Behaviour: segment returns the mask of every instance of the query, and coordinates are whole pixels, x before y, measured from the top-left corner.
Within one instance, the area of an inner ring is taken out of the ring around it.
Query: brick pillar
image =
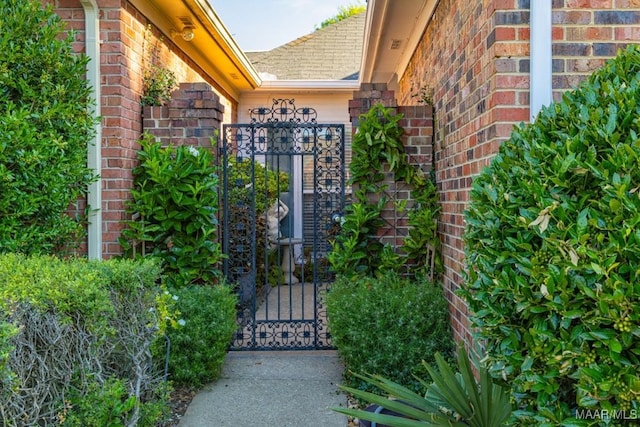
[[[354,98],[349,101],[349,112],[352,124],[352,128],[355,133],[359,123],[359,116],[368,112],[372,105],[378,103],[382,103],[385,107],[392,108],[397,112],[397,102],[394,91],[388,90],[386,84],[378,83],[374,84],[368,83],[361,84],[361,86],[359,91],[354,92]]]
[[[398,106],[394,92],[387,89],[385,84],[363,84],[359,91],[354,92],[354,97],[349,103],[349,110],[354,132],[357,128],[360,115],[368,112],[371,107],[377,103],[381,103],[386,107],[391,108],[395,114],[402,114],[403,117],[399,123],[404,130],[402,140],[409,162],[419,168],[428,175],[433,167],[433,110],[431,106]],[[389,201],[383,210],[382,215],[385,220],[385,226],[378,231],[382,243],[388,243],[397,248],[402,245],[403,239],[408,234],[408,228],[406,211],[399,212],[395,207],[395,201],[407,200],[407,209],[413,205],[411,194],[412,187],[404,183],[395,181],[394,175],[387,170],[385,174],[385,180],[382,184],[388,186],[385,195]],[[376,203],[377,199],[369,202]]]
[[[212,138],[217,142],[225,107],[221,103],[218,95],[205,83],[182,83],[172,94],[170,103],[165,106],[145,106],[143,112],[143,129],[161,141],[163,145],[189,145],[201,147],[212,148]]]

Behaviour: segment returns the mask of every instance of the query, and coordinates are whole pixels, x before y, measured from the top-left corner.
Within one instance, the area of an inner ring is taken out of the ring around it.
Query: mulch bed
[[[170,398],[169,405],[171,413],[169,418],[164,425],[164,427],[173,427],[177,426],[197,392],[197,389],[190,387],[176,387],[172,392]]]

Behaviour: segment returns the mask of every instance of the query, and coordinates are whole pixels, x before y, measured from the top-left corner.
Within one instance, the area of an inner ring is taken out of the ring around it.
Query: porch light
[[[171,37],[174,38],[178,36],[182,37],[182,39],[188,42],[192,41],[194,39],[195,35],[194,31],[194,27],[190,26],[185,26],[182,30],[182,31],[171,30]]]

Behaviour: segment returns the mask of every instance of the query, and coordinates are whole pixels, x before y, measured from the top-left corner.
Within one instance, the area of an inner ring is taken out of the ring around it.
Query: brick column
[[[354,92],[354,98],[349,101],[349,112],[352,124],[352,128],[355,133],[359,123],[359,116],[368,112],[372,105],[377,103],[381,103],[386,107],[395,109],[396,114],[398,105],[393,91],[387,89],[386,84],[376,84],[364,83],[361,86],[359,91]]]
[[[421,169],[428,176],[433,166],[433,110],[431,106],[398,106],[394,92],[387,89],[385,84],[363,84],[360,89],[354,93],[354,97],[349,103],[349,110],[354,132],[357,128],[360,115],[368,112],[371,107],[377,103],[381,103],[386,107],[391,108],[395,114],[402,114],[403,117],[399,123],[404,130],[404,134],[402,138],[404,149],[410,163]],[[413,205],[411,194],[412,187],[402,182],[396,182],[393,174],[386,169],[385,180],[382,184],[388,186],[385,195],[389,201],[383,210],[382,215],[385,220],[385,226],[378,231],[381,241],[398,248],[402,245],[403,239],[408,233],[407,211],[397,211],[395,201],[407,200],[407,209]],[[373,204],[378,201],[370,199]]]
[[[143,112],[143,127],[144,131],[154,136],[161,141],[163,145],[190,145],[212,149],[212,137],[216,143],[220,130],[224,112],[224,108],[218,96],[207,83],[182,83],[177,90],[173,92],[170,103],[165,106],[145,106]]]

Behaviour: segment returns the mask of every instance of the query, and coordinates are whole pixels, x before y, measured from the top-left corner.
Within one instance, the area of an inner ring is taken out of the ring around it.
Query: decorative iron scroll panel
[[[231,347],[235,350],[314,349],[333,348],[327,328],[324,295],[333,279],[326,256],[330,248],[330,240],[337,227],[335,220],[344,209],[345,195],[344,124],[320,124],[316,122],[316,110],[309,108],[296,108],[293,100],[279,99],[271,107],[251,110],[251,123],[224,125],[220,154],[222,199],[222,246],[225,254],[224,271],[227,281],[235,286],[239,296],[238,329]]]

